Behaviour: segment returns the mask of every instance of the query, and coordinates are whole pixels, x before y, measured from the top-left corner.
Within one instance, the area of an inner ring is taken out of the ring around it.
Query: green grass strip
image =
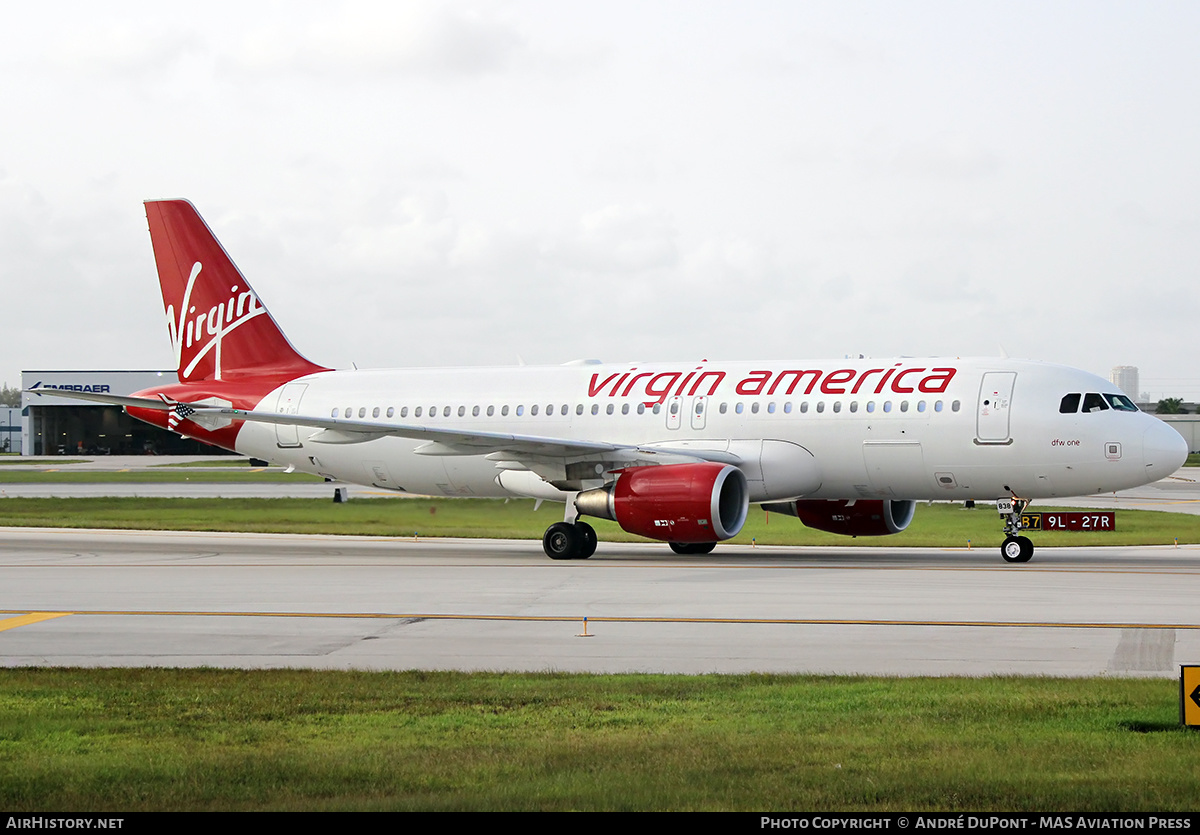
[[[301,472],[287,473],[279,469],[260,471],[145,469],[125,471],[52,470],[11,470],[0,472],[0,489],[6,484],[48,483],[55,484],[112,483],[183,483],[190,482],[223,483],[303,482],[322,482],[323,477]]]
[[[351,535],[540,539],[548,526],[562,518],[562,505],[547,502],[535,513],[532,500],[443,499],[357,499],[338,505],[330,500],[303,499],[77,498],[0,498],[0,526],[12,526],[258,532]],[[797,519],[752,509],[744,530],[730,542],[735,544],[786,545],[966,548],[997,548],[1002,540],[1000,516],[990,506],[965,511],[960,505],[919,505],[914,522],[907,530],[894,536],[849,538],[807,529]],[[1200,516],[1150,511],[1118,510],[1116,532],[1031,532],[1037,546],[1171,545],[1200,543]],[[613,522],[589,519],[603,541],[647,541],[622,530]]]
[[[0,806],[12,812],[182,810],[849,810],[1094,812],[1195,810],[1195,766],[1200,736],[1177,726],[1177,683],[1158,680],[960,678],[908,679],[750,675],[722,676],[495,674],[400,672],[0,669]]]

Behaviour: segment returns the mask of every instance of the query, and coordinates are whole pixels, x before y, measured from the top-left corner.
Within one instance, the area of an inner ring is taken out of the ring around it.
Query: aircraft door
[[[691,418],[691,428],[697,430],[701,430],[705,428],[706,422],[707,396],[700,395],[694,397],[692,401]]]
[[[1011,443],[1010,427],[1010,408],[1016,372],[989,372],[984,374],[981,385],[977,407],[977,444],[1004,444]]]
[[[280,392],[275,413],[283,415],[295,415],[299,413],[299,404],[308,384],[298,383],[288,383]],[[294,448],[303,446],[298,437],[298,426],[292,425],[276,424],[277,446],[281,448]]]

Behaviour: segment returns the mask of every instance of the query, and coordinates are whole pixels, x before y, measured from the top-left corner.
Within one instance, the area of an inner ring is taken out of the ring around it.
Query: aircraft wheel
[[[545,552],[552,560],[568,560],[578,558],[583,549],[584,537],[575,525],[562,522],[550,526],[546,531],[543,537],[543,547]]]
[[[594,554],[598,544],[598,538],[594,528],[585,522],[576,522],[575,527],[579,533],[581,538],[581,548],[577,558],[580,559],[587,559]]]
[[[676,554],[683,555],[697,555],[710,553],[715,547],[716,542],[687,543],[671,542],[669,544],[671,548]]]
[[[1001,552],[1005,561],[1012,563],[1022,563],[1027,562],[1031,559],[1034,549],[1033,542],[1026,536],[1011,536],[1006,539],[1001,548]]]

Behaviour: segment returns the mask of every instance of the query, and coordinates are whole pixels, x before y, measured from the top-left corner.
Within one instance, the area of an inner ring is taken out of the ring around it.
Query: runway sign
[[[1042,512],[1021,514],[1021,528],[1028,530],[1067,531],[1115,531],[1115,512],[1088,511],[1076,512]]]

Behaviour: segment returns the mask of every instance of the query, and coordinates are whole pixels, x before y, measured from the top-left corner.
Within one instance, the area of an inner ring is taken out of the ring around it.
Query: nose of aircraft
[[[1155,418],[1144,434],[1144,456],[1147,474],[1154,480],[1163,478],[1173,473],[1183,465],[1187,458],[1189,450],[1186,442],[1179,432],[1166,423]]]

